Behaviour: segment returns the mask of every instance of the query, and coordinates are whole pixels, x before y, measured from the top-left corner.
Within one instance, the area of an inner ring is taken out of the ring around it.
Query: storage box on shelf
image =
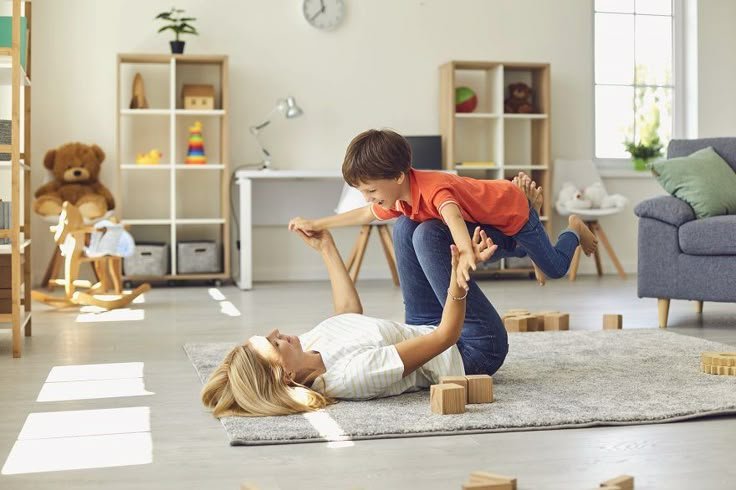
[[[172,281],[196,279],[211,280],[218,284],[230,278],[229,199],[229,163],[228,56],[121,54],[118,58],[118,135],[117,150],[119,169],[117,197],[123,222],[133,226],[132,232],[137,241],[151,241],[168,243],[168,257],[165,273],[151,255],[147,261],[137,255],[131,263],[135,274],[124,273],[126,282],[139,279]],[[187,272],[187,267],[180,267],[180,242],[184,240],[213,241],[221,252],[217,268]],[[148,109],[129,109],[134,76],[141,73]],[[144,155],[161,151],[159,164],[136,164],[136,155]],[[186,163],[188,150],[198,157],[188,159],[201,164]],[[191,130],[201,125],[201,131],[193,140]],[[198,152],[204,146],[205,163]],[[147,250],[154,256],[160,251]],[[138,267],[152,267],[143,271]]]
[[[551,197],[549,193],[551,181],[550,130],[550,65],[545,63],[525,63],[458,61],[451,61],[440,66],[440,130],[442,138],[444,168],[455,170],[461,175],[484,179],[510,179],[522,171],[530,175],[544,190],[544,200],[540,216],[549,234],[550,230]],[[514,113],[506,111],[504,102],[509,96],[509,84],[522,83],[532,90],[532,112]],[[533,278],[533,269],[530,262],[502,259],[498,265],[491,265],[478,269],[496,275],[515,273],[529,274]],[[456,112],[455,94],[458,87],[469,87],[475,94],[477,105],[472,112]]]

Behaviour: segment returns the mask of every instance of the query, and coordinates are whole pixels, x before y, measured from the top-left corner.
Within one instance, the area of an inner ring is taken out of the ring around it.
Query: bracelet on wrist
[[[464,300],[466,299],[468,294],[468,290],[465,290],[465,294],[464,295],[460,297],[456,297],[456,296],[452,294],[451,290],[448,287],[448,294],[453,300],[458,301]]]

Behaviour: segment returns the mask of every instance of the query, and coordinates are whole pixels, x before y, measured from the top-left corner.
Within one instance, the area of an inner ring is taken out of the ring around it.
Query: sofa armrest
[[[660,196],[643,201],[636,206],[634,210],[635,214],[641,218],[650,218],[658,220],[676,227],[678,227],[687,222],[695,219],[695,214],[691,207],[685,202],[677,198],[668,195],[666,196]]]

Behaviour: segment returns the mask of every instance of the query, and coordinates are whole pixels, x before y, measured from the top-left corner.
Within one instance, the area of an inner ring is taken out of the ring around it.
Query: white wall
[[[301,15],[301,1],[270,0],[214,1],[179,0],[176,5],[196,17],[201,36],[187,39],[187,53],[226,53],[231,59],[232,166],[258,161],[258,148],[247,133],[247,127],[260,121],[280,96],[293,94],[306,112],[302,118],[274,123],[263,136],[278,169],[339,168],[346,145],[356,133],[370,127],[388,126],[409,135],[438,133],[438,65],[452,59],[549,62],[552,68],[552,155],[583,159],[593,154],[592,0],[558,0],[551,2],[532,0],[346,0],[348,14],[344,25],[328,34],[309,27]],[[46,174],[41,164],[44,151],[69,141],[95,142],[109,153],[101,179],[114,188],[115,56],[118,52],[167,52],[169,36],[156,34],[155,14],[172,6],[170,0],[36,0],[34,5],[33,72],[33,118],[34,188],[42,184]],[[255,279],[322,276],[321,265],[282,228],[259,228],[255,233]],[[635,270],[635,218],[629,213],[614,223],[608,234],[629,270]],[[52,247],[44,224],[34,224],[34,279],[39,281]],[[377,239],[372,242],[361,277],[389,277]],[[716,97],[703,89],[700,108],[716,112],[727,122],[728,112]],[[635,185],[637,197],[659,192],[652,180],[644,180]],[[338,242],[347,254],[356,231],[347,229],[338,234]],[[701,54],[709,70],[720,70],[724,65],[716,52],[710,58]],[[609,183],[614,192],[630,191],[631,187],[626,181]],[[723,34],[729,29],[722,11],[713,12]],[[718,81],[724,90],[735,77],[731,67],[726,78]],[[727,0],[720,0],[718,9],[733,9]],[[703,6],[704,18],[710,18],[709,7]],[[294,202],[295,215],[300,203]]]

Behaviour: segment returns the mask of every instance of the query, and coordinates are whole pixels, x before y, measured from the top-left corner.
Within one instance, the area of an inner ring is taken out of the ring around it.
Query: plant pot
[[[172,54],[183,54],[185,45],[185,41],[170,41],[171,50]]]
[[[651,160],[652,159],[633,158],[632,161],[633,162],[634,170],[639,171],[644,171],[648,170],[648,164]]]

